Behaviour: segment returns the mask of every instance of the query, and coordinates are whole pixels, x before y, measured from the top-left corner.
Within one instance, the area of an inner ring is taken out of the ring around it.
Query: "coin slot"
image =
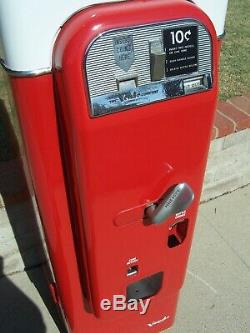
[[[136,76],[128,76],[121,78],[117,79],[117,88],[119,92],[125,92],[136,89],[138,82],[138,77]]]

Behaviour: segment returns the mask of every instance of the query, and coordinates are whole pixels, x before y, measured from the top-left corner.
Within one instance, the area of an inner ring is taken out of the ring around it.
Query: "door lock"
[[[190,186],[186,183],[180,183],[174,187],[171,191],[166,194],[158,204],[153,204],[145,209],[146,216],[152,224],[160,224],[162,223],[171,216],[185,210],[189,207],[192,202],[194,198],[194,193]]]

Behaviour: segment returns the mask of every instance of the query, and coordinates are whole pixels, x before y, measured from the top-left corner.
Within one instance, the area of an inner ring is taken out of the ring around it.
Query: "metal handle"
[[[146,209],[146,215],[150,220],[152,224],[160,224],[171,216],[187,209],[192,202],[194,198],[194,194],[190,186],[186,183],[180,183],[173,188],[170,192],[165,195],[158,205],[154,204],[150,206]]]

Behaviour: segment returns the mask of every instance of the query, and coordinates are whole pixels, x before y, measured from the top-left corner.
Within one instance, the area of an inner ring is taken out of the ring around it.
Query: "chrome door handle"
[[[185,210],[189,207],[192,202],[194,198],[194,193],[190,186],[186,183],[180,183],[174,187],[171,191],[164,196],[158,205],[157,204],[153,204],[147,208],[145,212],[147,217],[152,224],[160,224],[162,223],[171,216]]]

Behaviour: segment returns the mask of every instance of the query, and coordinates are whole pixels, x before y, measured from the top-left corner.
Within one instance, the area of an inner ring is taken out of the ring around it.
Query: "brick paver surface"
[[[214,126],[212,134],[212,139],[219,138],[250,127],[250,92],[245,96],[236,96],[225,102],[219,101],[217,107],[217,111],[216,113]]]

